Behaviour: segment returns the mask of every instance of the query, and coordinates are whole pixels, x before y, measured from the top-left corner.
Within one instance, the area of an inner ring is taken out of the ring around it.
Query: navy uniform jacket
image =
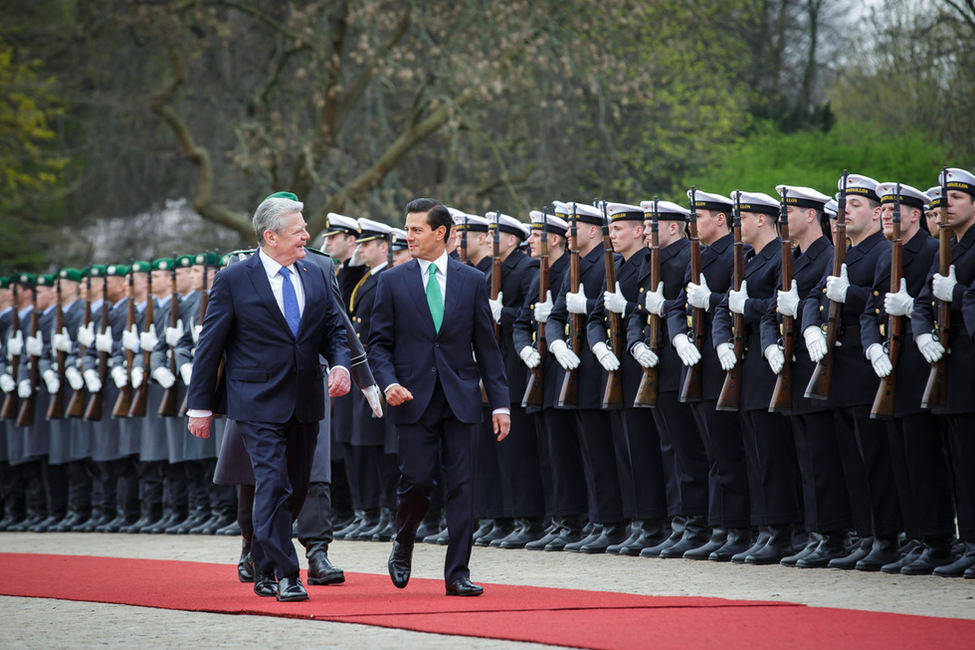
[[[824,401],[807,399],[803,396],[816,365],[810,360],[803,337],[802,303],[813,294],[817,284],[822,277],[831,267],[834,248],[830,240],[826,236],[821,236],[811,244],[806,251],[802,251],[797,247],[792,250],[793,275],[800,301],[794,322],[792,370],[793,374],[792,387],[793,408],[790,412],[797,415],[826,409]],[[777,300],[773,300],[761,323],[762,332],[761,336],[763,351],[768,344],[778,342],[782,335],[781,322],[777,309]]]
[[[436,331],[426,298],[425,285],[420,276],[419,263],[415,259],[382,273],[378,279],[377,296],[373,309],[369,346],[373,371],[381,391],[397,382],[413,393],[413,399],[398,406],[389,407],[388,413],[395,424],[414,424],[423,416],[429,404],[438,378],[451,411],[462,423],[475,424],[482,421],[483,415],[480,381],[484,386],[491,409],[508,408],[510,404],[501,355],[494,334],[483,273],[448,258],[444,302],[444,315],[440,331]]]
[[[513,329],[514,323],[530,291],[533,279],[537,280],[539,262],[519,250],[513,250],[501,264],[501,290],[503,295],[501,319],[498,329],[498,341],[505,367],[511,404],[520,406],[526,388],[527,380],[526,368],[518,355],[520,348],[515,346],[513,339]],[[491,273],[487,272],[486,277],[488,291],[491,285]]]
[[[325,416],[324,372],[318,358],[321,353],[333,365],[350,366],[349,354],[339,314],[342,307],[331,295],[324,272],[316,264],[298,260],[295,265],[304,290],[305,302],[297,337],[292,334],[275,300],[263,265],[258,254],[229,267],[216,274],[210,294],[208,308],[198,343],[187,403],[189,409],[216,410],[216,374],[221,359],[226,351],[225,370],[228,418],[246,421],[285,423],[293,416],[301,423],[316,422]]]
[[[733,237],[730,232],[710,245],[701,247],[702,272],[711,292],[709,308],[704,312],[704,337],[701,351],[702,385],[703,401],[714,401],[718,399],[726,374],[721,368],[716,356],[711,334],[713,317],[724,294],[731,286],[733,263]],[[686,301],[686,287],[689,282],[698,282],[700,278],[691,278],[689,261],[681,290],[674,302],[674,308],[665,311],[668,332],[671,339],[677,334],[683,332],[691,336],[690,326],[694,310]],[[682,366],[680,382],[688,369]]]
[[[337,279],[341,296],[346,307],[349,307],[351,294],[355,287],[368,271],[368,268],[364,265],[354,267],[349,265],[349,260],[345,260],[338,268],[336,272]]]
[[[951,240],[951,262],[955,267],[957,284],[954,289],[951,305],[951,314],[949,344],[950,353],[947,357],[947,407],[934,409],[939,413],[954,414],[975,412],[975,375],[972,371],[972,361],[975,357],[975,347],[971,333],[975,325],[971,304],[964,305],[966,292],[975,280],[975,227],[970,227],[960,240]],[[927,273],[923,289],[915,300],[915,308],[911,318],[914,336],[927,332],[937,336],[935,329],[939,308],[931,287],[931,279],[938,270],[938,260],[936,256]]]
[[[895,407],[894,418],[922,412],[921,403],[926,382],[926,374],[931,366],[926,362],[915,344],[910,317],[901,317],[902,332],[899,356],[895,366],[896,378]],[[890,291],[891,259],[889,255],[879,259],[875,273],[873,289],[864,312],[860,319],[862,348],[866,350],[873,343],[884,344],[889,333],[887,329],[889,317],[884,309],[885,294]],[[927,279],[928,270],[938,254],[938,242],[921,228],[912,238],[902,245],[902,276],[907,282],[907,290],[910,295],[918,297]]]
[[[670,342],[672,337],[668,326],[672,316],[678,328],[673,334],[686,331],[687,327],[685,313],[686,297],[682,298],[685,287],[685,278],[690,261],[690,240],[682,238],[659,250],[662,280],[664,284],[664,315],[661,319],[660,329],[661,333],[658,370],[658,392],[677,392],[681,386],[683,365]],[[651,286],[651,251],[648,249],[639,273],[639,293],[635,310],[628,319],[627,349],[631,349],[637,342],[647,342],[650,334],[649,317],[645,309],[645,293],[656,288]]]
[[[856,246],[848,248],[846,255],[847,272],[850,284],[842,310],[841,329],[838,339],[842,344],[833,350],[834,356],[830,395],[826,403],[833,407],[872,405],[879,382],[863,352],[860,336],[860,317],[866,308],[866,303],[872,292],[875,273],[879,259],[890,256],[890,243],[879,229]],[[831,265],[815,288],[812,296],[803,303],[803,327],[822,326],[828,321],[830,302],[826,295],[826,279],[832,272]]]
[[[534,318],[534,308],[539,296],[539,275],[535,274],[525,296],[525,302],[514,323],[512,335],[515,350],[519,352],[526,346],[535,347],[536,328],[537,324]],[[559,365],[552,354],[547,354],[542,361],[544,365],[544,384],[542,409],[555,407],[561,385],[556,383],[556,375]],[[568,276],[568,254],[564,254],[549,266],[548,289],[555,300]],[[521,371],[527,377],[528,371],[526,367]]]
[[[577,406],[571,408],[590,409],[597,409],[601,407],[603,369],[595,359],[585,342],[586,332],[582,333],[584,342],[579,353],[580,364],[577,370],[579,397]],[[592,313],[597,299],[601,296],[605,288],[604,248],[597,244],[586,256],[580,259],[580,286],[584,287],[587,300],[587,314]],[[568,270],[558,296],[554,299],[554,306],[546,325],[545,331],[549,347],[556,339],[566,341],[568,336],[568,324],[571,316],[566,309],[566,294],[571,290]],[[561,387],[565,372],[559,364],[556,373],[557,386]],[[583,321],[588,317],[584,313]]]

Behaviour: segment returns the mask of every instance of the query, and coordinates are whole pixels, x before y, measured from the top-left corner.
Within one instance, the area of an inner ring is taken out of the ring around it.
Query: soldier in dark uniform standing
[[[24,456],[24,442],[21,429],[16,426],[16,413],[11,420],[6,421],[5,452],[8,467],[4,480],[7,503],[4,528],[11,531],[24,531],[29,526],[42,520],[45,516],[43,509],[35,509],[44,502],[38,500],[36,489],[32,494],[28,484],[30,458]],[[18,291],[15,300],[11,297],[11,310],[17,311],[20,328],[15,330],[11,325],[3,339],[4,343],[3,355],[4,373],[0,383],[5,394],[18,399],[19,357],[23,354],[24,338],[29,332],[27,328],[32,307],[30,288],[35,278],[30,274],[23,273],[10,278],[11,294],[16,283]],[[17,361],[17,368],[13,367],[13,361]]]
[[[19,470],[9,462],[10,458],[7,446],[8,420],[0,420],[0,499],[3,503],[3,516],[0,520],[0,531],[17,524],[26,516],[26,507],[23,497],[23,491],[19,479]],[[13,314],[16,307],[13,303],[12,278],[4,276],[0,278],[0,388],[3,392],[0,396],[0,403],[5,402],[9,395],[16,395],[16,382],[10,373],[9,362],[7,355],[7,340],[11,333]]]

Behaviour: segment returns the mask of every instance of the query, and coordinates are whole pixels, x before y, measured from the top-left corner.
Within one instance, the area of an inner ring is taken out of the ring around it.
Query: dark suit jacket
[[[439,334],[435,330],[417,260],[412,261],[379,274],[369,340],[370,360],[379,386],[382,390],[397,382],[412,392],[413,399],[399,406],[389,408],[388,414],[396,424],[416,423],[427,409],[438,377],[451,410],[461,422],[472,424],[482,421],[482,401],[478,380],[482,381],[492,409],[510,407],[502,358],[494,335],[483,272],[448,258],[444,302],[444,317]]]
[[[338,310],[342,308],[333,298],[326,284],[328,280],[319,266],[300,260],[296,264],[305,295],[305,304],[297,336],[293,336],[275,300],[263,265],[258,254],[227,268],[216,275],[210,294],[207,312],[197,346],[187,404],[188,409],[216,410],[216,376],[221,357],[226,354],[225,369],[228,417],[237,420],[282,423],[295,416],[300,423],[322,420],[325,413],[324,373],[319,360],[320,353],[333,365],[350,366],[349,354]]]

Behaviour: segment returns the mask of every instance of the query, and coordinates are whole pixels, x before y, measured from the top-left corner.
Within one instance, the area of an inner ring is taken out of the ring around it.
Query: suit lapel
[[[311,266],[300,260],[295,264],[304,292],[304,307],[299,324],[298,337],[303,334],[307,326],[317,321],[317,310],[322,306],[324,298],[323,285],[315,280],[315,274],[318,270],[318,266]]]
[[[252,283],[259,297],[261,302],[273,320],[282,328],[290,334],[290,328],[287,323],[281,310],[278,306],[270,286],[266,271],[259,257],[256,253],[246,261],[250,266],[248,272]],[[307,292],[306,294],[306,305],[307,303]]]
[[[456,313],[458,302],[463,292],[463,277],[458,271],[462,266],[457,262],[452,259],[448,259],[448,277],[446,287],[444,303],[444,321],[441,326],[442,331],[451,314]]]
[[[429,305],[426,298],[426,290],[425,283],[421,280],[419,263],[414,259],[404,265],[407,288],[408,295],[412,296],[415,303],[417,312],[429,330],[436,334],[436,330],[433,321]],[[451,283],[448,281],[448,290]],[[448,262],[448,269],[450,265]]]

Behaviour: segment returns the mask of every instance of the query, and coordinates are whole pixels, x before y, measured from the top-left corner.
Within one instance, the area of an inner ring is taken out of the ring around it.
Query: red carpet
[[[355,623],[453,635],[472,636],[591,648],[780,648],[787,645],[792,650],[800,648],[971,648],[975,634],[975,621],[809,607],[797,604],[696,597],[662,597],[503,585],[486,585],[485,594],[477,598],[445,598],[441,581],[413,579],[405,590],[394,589],[386,575],[348,574],[344,586],[310,587],[311,601],[285,604],[252,595],[251,586],[236,582],[234,565],[95,557],[0,553],[0,594],[122,604],[178,610],[291,617]]]

